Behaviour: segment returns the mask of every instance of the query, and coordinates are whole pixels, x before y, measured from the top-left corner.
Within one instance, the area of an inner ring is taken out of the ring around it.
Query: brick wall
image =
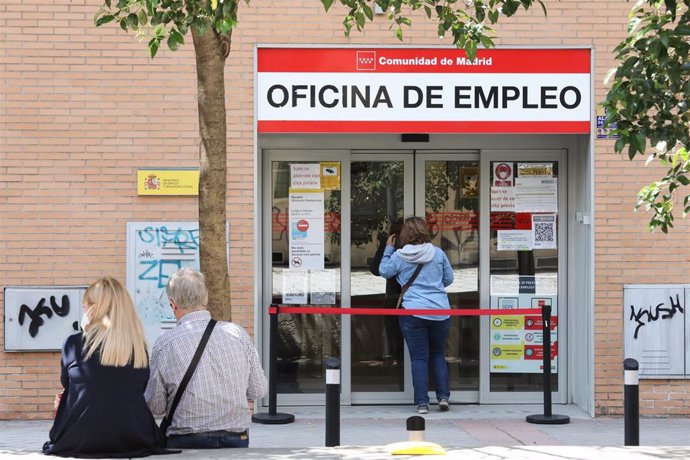
[[[95,28],[91,19],[101,4],[98,0],[2,0],[0,8],[0,285],[83,285],[104,274],[125,278],[125,223],[134,220],[188,220],[197,218],[196,197],[139,197],[136,193],[137,167],[186,167],[197,166],[198,146],[195,73],[191,40],[176,53],[161,48],[155,60],[150,60],[145,44],[113,25]],[[613,154],[613,141],[596,141],[596,204],[595,395],[598,414],[620,414],[622,405],[622,284],[657,282],[686,283],[690,260],[686,237],[688,222],[679,222],[671,236],[646,233],[646,216],[632,213],[636,190],[662,172]],[[319,0],[254,1],[240,4],[240,27],[234,32],[232,50],[226,69],[228,120],[228,217],[230,221],[233,319],[252,331],[254,275],[253,168],[253,56],[255,44],[399,44],[383,21],[345,39],[342,33],[343,8],[337,5],[326,15]],[[548,20],[537,5],[531,13],[522,12],[498,28],[498,45],[595,46],[595,99],[604,100],[604,73],[614,65],[610,52],[624,35],[629,3],[618,1],[578,1],[548,2]],[[52,414],[52,396],[58,388],[59,357],[57,353],[0,354],[0,418],[47,418]],[[643,415],[690,415],[685,381],[642,381]],[[405,32],[404,45],[448,44],[448,39],[438,39],[435,26],[416,13],[413,27]],[[0,340],[5,335],[0,323]]]

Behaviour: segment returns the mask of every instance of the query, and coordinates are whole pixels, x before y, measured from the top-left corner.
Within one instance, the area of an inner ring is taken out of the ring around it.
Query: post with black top
[[[637,360],[630,358],[624,359],[624,446],[639,446],[639,366]]]
[[[268,424],[286,424],[294,422],[294,415],[286,413],[277,413],[277,348],[278,326],[278,319],[279,307],[276,305],[271,305],[269,311],[269,370],[269,374],[268,378],[269,384],[269,409],[268,413],[255,413],[252,417],[253,423]]]
[[[341,363],[339,359],[334,357],[329,357],[326,361],[326,393],[325,436],[325,447],[332,447],[340,445],[340,371]]]
[[[551,335],[550,331],[551,317],[551,305],[544,305],[542,308],[543,330],[543,338],[542,342],[543,350],[543,392],[544,410],[543,414],[528,415],[525,420],[530,423],[541,424],[568,424],[571,417],[564,415],[552,414],[551,366]]]

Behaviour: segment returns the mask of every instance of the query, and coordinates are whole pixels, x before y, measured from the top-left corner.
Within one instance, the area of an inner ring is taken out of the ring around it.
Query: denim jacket
[[[444,288],[450,285],[453,281],[453,272],[449,261],[444,252],[430,243],[415,245],[407,245],[397,251],[391,246],[386,246],[379,268],[380,275],[389,279],[395,276],[400,285],[404,286],[411,277],[419,263],[424,264],[417,277],[404,295],[402,303],[404,308],[413,309],[450,309],[449,300]],[[420,318],[431,320],[445,320],[450,316],[428,316],[414,315]]]

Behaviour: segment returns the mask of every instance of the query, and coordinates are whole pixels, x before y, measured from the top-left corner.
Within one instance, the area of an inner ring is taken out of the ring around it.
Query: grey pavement
[[[454,405],[450,412],[438,412],[433,405],[426,417],[425,440],[445,448],[446,456],[424,455],[424,459],[453,458],[473,460],[544,459],[578,460],[583,459],[690,459],[690,418],[640,419],[640,447],[624,447],[624,422],[622,418],[592,418],[574,405],[553,405],[553,413],[571,416],[571,422],[566,425],[536,425],[525,422],[526,415],[543,413],[542,405]],[[283,425],[252,424],[250,428],[250,449],[188,450],[168,458],[210,459],[215,458],[248,459],[366,459],[414,458],[410,456],[391,455],[389,444],[408,441],[405,420],[415,414],[413,406],[357,406],[341,408],[340,447],[325,448],[325,407],[279,407],[277,412],[295,414],[295,423]],[[0,457],[47,458],[39,452],[51,425],[51,421],[0,421]]]

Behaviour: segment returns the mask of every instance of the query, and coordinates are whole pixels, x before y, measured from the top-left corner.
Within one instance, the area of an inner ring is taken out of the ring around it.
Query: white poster
[[[321,172],[319,163],[302,164],[298,163],[294,163],[290,165],[291,169],[291,179],[290,188],[297,189],[321,189]]]
[[[307,303],[308,285],[308,271],[304,270],[282,270],[282,279],[283,283],[282,296],[282,304],[295,304],[306,305]]]
[[[310,272],[310,282],[311,304],[319,305],[334,305],[336,302],[336,293],[337,289],[336,278],[337,270],[315,270]]]
[[[497,251],[504,251],[533,250],[532,234],[532,230],[497,230]]]
[[[290,191],[289,198],[289,220],[290,224],[289,231],[290,242],[289,249],[289,269],[299,269],[324,270],[324,194],[322,190],[316,188],[314,191],[306,190]],[[317,174],[319,173],[317,164]]]
[[[516,206],[516,198],[515,187],[509,186],[491,186],[491,211],[508,212],[515,212]]]
[[[540,214],[538,215],[532,215],[533,244],[534,249],[557,249],[556,221],[556,214]]]
[[[550,212],[554,213],[558,211],[557,188],[557,178],[533,177],[518,177],[515,179],[516,197],[516,212]]]

